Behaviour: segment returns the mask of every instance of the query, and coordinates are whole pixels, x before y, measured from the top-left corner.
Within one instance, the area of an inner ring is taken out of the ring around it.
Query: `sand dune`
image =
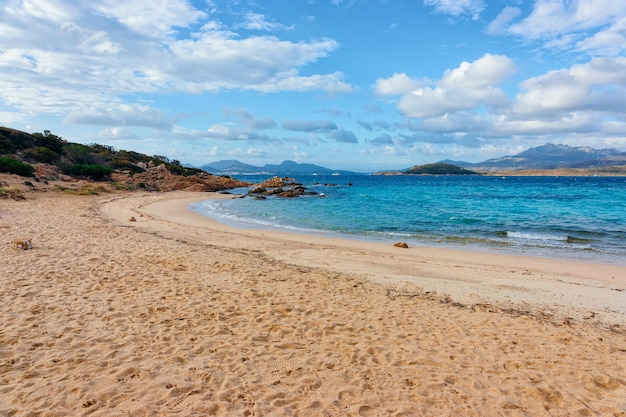
[[[626,415],[626,268],[419,248],[403,249],[317,237],[230,229],[184,209],[192,201],[207,197],[203,194],[111,194],[100,196],[75,196],[47,193],[22,201],[0,201],[0,259],[0,416],[152,416],[156,415],[293,416],[562,416]],[[13,250],[8,243],[16,237],[33,237],[33,250]]]

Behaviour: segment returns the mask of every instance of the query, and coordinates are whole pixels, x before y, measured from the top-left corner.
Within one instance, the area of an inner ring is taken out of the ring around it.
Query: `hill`
[[[432,163],[434,164],[417,165],[412,167],[405,171],[403,171],[407,174],[422,175],[479,175],[478,173],[473,171],[462,168],[455,165],[443,163]]]
[[[217,191],[244,186],[248,184],[227,177],[215,176],[197,168],[183,167],[180,162],[163,156],[150,156],[132,151],[116,150],[111,147],[97,144],[86,145],[68,142],[48,131],[32,134],[5,127],[0,127],[0,172],[15,174],[26,177],[32,177],[36,181],[58,180],[70,183],[85,179],[98,182],[109,182],[116,187],[128,189],[141,188],[149,190],[164,190]]]

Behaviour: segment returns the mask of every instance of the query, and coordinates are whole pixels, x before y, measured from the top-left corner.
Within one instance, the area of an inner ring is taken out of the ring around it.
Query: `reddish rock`
[[[161,165],[149,167],[143,172],[132,175],[128,172],[116,173],[112,174],[112,180],[125,185],[145,188],[150,190],[163,191],[170,191],[179,190],[204,192],[221,191],[236,188],[249,186],[249,183],[240,181],[229,177],[216,176],[206,173],[200,173],[186,177],[173,174],[167,169],[166,165],[162,164]]]

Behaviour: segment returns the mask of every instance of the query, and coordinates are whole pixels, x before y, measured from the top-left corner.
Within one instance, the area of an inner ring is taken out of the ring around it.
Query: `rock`
[[[314,191],[308,191],[308,189],[300,183],[296,182],[293,178],[285,177],[282,178],[278,177],[272,177],[255,186],[253,189],[248,191],[248,194],[262,194],[268,196],[275,196],[287,198],[293,198],[305,195],[317,195],[318,193]]]
[[[289,198],[293,198],[297,197],[301,194],[294,190],[287,190],[278,194],[279,197]]]
[[[30,238],[26,239],[15,239],[11,241],[11,245],[15,248],[19,249],[26,250],[32,249],[32,240],[33,239]]]
[[[260,184],[261,187],[270,188],[282,188],[294,185],[302,185],[297,183],[296,183],[294,179],[289,177],[279,177],[275,176],[264,181]]]
[[[227,177],[217,176],[203,172],[188,176],[177,175],[170,172],[165,164],[154,166],[151,161],[147,164],[147,168],[144,172],[132,174],[122,172],[112,173],[112,180],[118,183],[157,191],[169,191],[180,190],[202,192],[220,191],[247,186],[251,184]]]
[[[248,191],[249,194],[259,194],[266,193],[267,191],[266,187],[260,185]]]
[[[133,216],[132,216],[127,220],[130,222],[135,222],[137,221],[135,217]]]
[[[408,244],[404,242],[398,242],[393,245],[394,247],[405,248],[409,248]]]

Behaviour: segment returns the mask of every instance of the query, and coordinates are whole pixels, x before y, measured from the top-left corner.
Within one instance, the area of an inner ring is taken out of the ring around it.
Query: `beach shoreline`
[[[524,256],[429,246],[422,246],[405,249],[395,247],[391,244],[281,231],[230,227],[190,209],[190,204],[216,198],[223,199],[238,198],[228,194],[175,192],[157,196],[138,196],[136,203],[113,209],[109,213],[111,218],[123,222],[127,213],[134,212],[141,218],[163,221],[158,227],[161,233],[171,233],[178,238],[192,238],[192,234],[178,233],[167,226],[168,222],[208,231],[219,236],[216,240],[227,248],[260,250],[272,258],[302,266],[327,269],[340,273],[355,273],[369,276],[373,281],[392,286],[416,286],[429,293],[442,295],[462,304],[488,303],[511,311],[527,311],[533,314],[551,314],[560,319],[580,319],[591,316],[606,321],[607,325],[626,325],[626,303],[621,299],[626,289],[626,265],[607,264]],[[156,232],[149,222],[138,221],[137,226]],[[459,278],[468,274],[472,279]]]
[[[374,243],[278,232],[230,228],[189,209],[191,202],[231,195],[181,192],[161,193],[113,193],[89,196],[45,192],[29,194],[23,201],[3,200],[0,209],[0,237],[8,243],[0,249],[0,315],[5,323],[0,332],[0,415],[111,416],[144,415],[306,416],[521,415],[624,415],[626,411],[626,365],[623,267],[419,247],[405,249]],[[32,237],[33,250],[11,249],[9,241],[18,237]]]

